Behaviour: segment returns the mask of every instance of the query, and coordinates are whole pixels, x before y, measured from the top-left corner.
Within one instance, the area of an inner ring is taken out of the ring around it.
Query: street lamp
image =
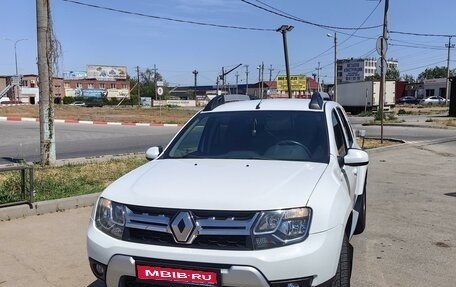
[[[334,88],[333,96],[333,100],[337,102],[337,33],[334,33],[334,35],[328,34],[326,35],[329,37],[334,38],[334,85],[333,90]]]
[[[18,75],[18,71],[17,56],[17,44],[22,41],[29,40],[27,39],[19,39],[15,41],[14,41],[10,39],[7,38],[3,39],[14,43],[14,47],[15,61],[15,73],[16,77]]]
[[[290,77],[289,63],[288,56],[287,46],[286,33],[290,31],[295,27],[287,25],[283,25],[280,27],[275,31],[280,32],[281,32],[283,37],[283,41],[285,60],[286,69],[287,85],[289,98],[292,98],[291,84]]]
[[[18,79],[18,72],[17,55],[17,45],[19,42],[27,40],[28,39],[19,39],[15,41],[14,41],[10,39],[7,38],[3,39],[14,43],[14,47],[15,65],[15,70],[16,82]],[[18,87],[16,83],[14,90],[14,93],[17,100],[20,100],[20,92]]]

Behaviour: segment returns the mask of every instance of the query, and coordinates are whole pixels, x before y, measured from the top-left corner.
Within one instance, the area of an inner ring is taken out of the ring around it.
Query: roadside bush
[[[412,111],[407,111],[403,109],[399,109],[397,113],[397,115],[408,115],[412,114]]]

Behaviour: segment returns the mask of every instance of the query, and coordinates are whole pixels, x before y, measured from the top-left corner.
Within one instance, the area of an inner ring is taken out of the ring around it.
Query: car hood
[[[160,159],[148,163],[124,176],[112,184],[103,192],[102,196],[115,201],[133,205],[168,208],[214,210],[267,210],[305,206],[313,190],[328,164],[320,163],[280,161],[245,160],[181,159]]]

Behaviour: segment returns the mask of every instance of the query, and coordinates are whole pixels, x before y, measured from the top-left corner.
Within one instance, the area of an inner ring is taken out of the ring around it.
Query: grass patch
[[[363,142],[363,139],[361,138],[360,137],[357,141],[363,149],[371,149],[375,148],[388,146],[397,144],[400,142],[391,140],[384,139],[382,144],[380,139],[369,138],[365,138]]]
[[[56,167],[48,167],[34,166],[35,201],[40,201],[63,198],[74,196],[100,192],[116,179],[148,161],[142,157],[131,157],[126,159],[113,159],[103,162],[90,162],[82,164],[73,164]],[[0,174],[0,204],[16,201],[20,198],[20,176],[18,172],[9,172]]]
[[[456,127],[456,118],[448,119],[439,119],[433,118],[435,119],[431,119],[430,121],[438,125],[452,127]]]

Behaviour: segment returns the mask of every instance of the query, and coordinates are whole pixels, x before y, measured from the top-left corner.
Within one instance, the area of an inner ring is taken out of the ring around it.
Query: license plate
[[[140,280],[162,281],[176,283],[187,284],[191,285],[214,286],[220,286],[220,279],[219,272],[214,271],[202,270],[186,268],[185,269],[179,268],[174,268],[157,266],[141,265],[137,265],[136,268],[137,274],[137,278]]]

